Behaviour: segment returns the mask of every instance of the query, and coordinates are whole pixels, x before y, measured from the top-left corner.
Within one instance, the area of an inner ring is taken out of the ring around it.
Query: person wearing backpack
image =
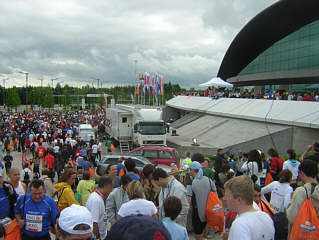
[[[317,163],[311,160],[304,160],[299,167],[299,175],[300,179],[304,184],[304,186],[298,187],[293,194],[289,205],[286,211],[287,216],[289,225],[289,233],[292,228],[293,224],[294,223],[299,212],[299,210],[302,211],[301,208],[305,200],[307,200],[308,196],[316,212],[317,218],[319,215],[319,186],[316,177],[318,172]],[[319,226],[316,226],[318,231]]]
[[[203,176],[202,168],[200,162],[194,161],[189,165],[190,173],[194,179],[191,186],[187,186],[187,194],[189,202],[193,206],[192,221],[193,227],[196,237],[195,235],[196,240],[199,240],[204,238],[206,234],[205,228],[207,224],[206,213],[206,208],[208,197],[211,191],[216,192],[216,187],[213,181],[207,177]]]

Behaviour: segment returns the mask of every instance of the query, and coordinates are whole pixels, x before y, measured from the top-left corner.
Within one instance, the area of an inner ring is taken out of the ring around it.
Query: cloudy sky
[[[13,85],[20,86],[25,85],[25,76],[18,71],[29,72],[29,84],[41,86],[40,78],[44,79],[44,85],[51,84],[51,78],[60,78],[53,83],[57,83],[81,86],[93,82],[92,78],[100,78],[103,82],[103,86],[112,85],[134,84],[136,80],[135,72],[157,72],[163,74],[165,82],[179,83],[183,88],[195,87],[215,76],[225,53],[232,40],[245,24],[253,17],[277,0],[115,0],[96,0],[92,1],[82,0],[1,0],[0,9],[0,82],[2,86],[2,79],[9,78],[6,82],[6,88]],[[94,81],[95,87],[98,81]]]

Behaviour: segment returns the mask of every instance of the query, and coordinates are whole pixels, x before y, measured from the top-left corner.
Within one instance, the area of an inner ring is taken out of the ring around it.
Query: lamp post
[[[53,78],[51,79],[52,83],[52,90],[54,88],[54,84],[53,84],[55,80],[58,80],[60,78]]]
[[[39,79],[41,82],[41,88],[43,88],[43,81],[44,79],[43,78],[39,78]]]
[[[97,88],[101,87],[100,86],[100,79],[99,78],[95,78],[91,77],[92,79],[97,81]]]
[[[5,82],[10,78],[7,78],[3,79],[3,106],[5,106]]]
[[[19,71],[19,73],[25,74],[26,80],[26,105],[28,105],[28,77],[29,73],[27,72]]]

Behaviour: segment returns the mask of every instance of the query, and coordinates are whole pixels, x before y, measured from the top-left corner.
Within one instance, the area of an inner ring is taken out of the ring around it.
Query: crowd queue
[[[198,240],[213,236],[231,240],[238,239],[318,239],[319,192],[318,184],[319,142],[309,145],[298,160],[294,149],[288,149],[286,162],[273,147],[265,153],[256,149],[235,156],[231,154],[227,155],[222,149],[218,149],[216,159],[212,161],[199,153],[186,153],[181,165],[180,171],[169,172],[150,164],[144,166],[142,172],[138,172],[133,159],[120,158],[118,163],[109,165],[104,176],[95,176],[95,169],[101,157],[102,147],[102,137],[105,131],[103,123],[106,114],[102,111],[49,112],[47,113],[33,112],[18,114],[1,113],[0,118],[1,157],[0,168],[0,239],[46,240],[54,238],[64,240],[115,239],[154,239],[158,240],[171,239],[188,239],[191,231]],[[87,142],[77,136],[77,128],[80,123],[90,123],[96,131],[96,135]],[[13,159],[12,151],[21,152],[21,159]],[[12,166],[13,161],[21,164],[21,169]],[[111,151],[109,142],[106,147]]]

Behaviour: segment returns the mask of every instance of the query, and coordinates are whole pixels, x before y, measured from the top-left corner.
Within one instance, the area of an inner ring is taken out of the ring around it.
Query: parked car
[[[96,171],[97,174],[100,175],[106,174],[106,170],[109,164],[118,164],[120,158],[123,157],[124,159],[125,160],[129,158],[135,160],[136,167],[140,173],[146,164],[151,164],[157,167],[159,167],[163,168],[166,172],[170,172],[171,168],[164,165],[158,165],[148,159],[143,157],[143,156],[119,155],[110,155],[103,157],[103,158],[98,164]]]
[[[173,162],[180,170],[180,157],[178,153],[175,148],[158,146],[142,146],[144,147],[139,147],[129,152],[128,154],[134,156],[142,156],[148,159],[157,164],[160,164],[170,166]]]

